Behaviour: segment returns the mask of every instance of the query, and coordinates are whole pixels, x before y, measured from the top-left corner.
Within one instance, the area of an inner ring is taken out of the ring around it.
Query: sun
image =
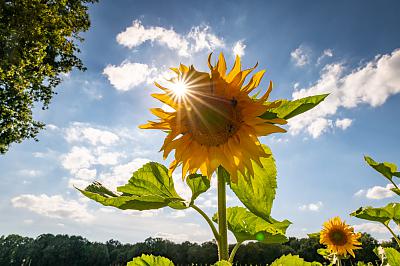
[[[180,98],[184,97],[184,96],[188,91],[188,87],[187,83],[183,80],[178,80],[175,82],[171,82],[171,86],[170,89],[171,89],[173,94],[177,97]]]

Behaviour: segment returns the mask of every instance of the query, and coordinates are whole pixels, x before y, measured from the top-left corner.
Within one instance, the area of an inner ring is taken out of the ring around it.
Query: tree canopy
[[[76,55],[80,52],[78,42],[84,39],[78,34],[89,29],[90,23],[87,4],[97,2],[96,0],[0,0],[0,131],[0,153],[5,153],[11,144],[29,138],[35,139],[40,129],[44,128],[44,123],[33,119],[33,109],[38,106],[46,110],[54,93],[54,89],[61,81],[62,74],[70,72],[74,68],[85,70],[83,63]]]
[[[218,260],[216,242],[192,243],[187,241],[179,244],[159,238],[149,238],[144,241],[133,244],[123,244],[116,240],[110,240],[105,243],[92,242],[80,236],[43,234],[35,239],[18,235],[0,236],[0,265],[38,265],[42,266],[51,265],[89,265],[111,265],[115,266],[123,265],[142,254],[152,254],[158,256],[163,256],[173,261],[175,265],[211,265]],[[272,263],[275,259],[288,254],[298,255],[308,261],[328,262],[322,256],[317,253],[317,249],[323,247],[317,238],[300,238],[290,237],[288,242],[281,244],[267,244],[259,242],[247,242],[240,247],[234,261],[238,265],[264,265]],[[372,250],[378,246],[378,242],[368,234],[364,233],[361,239],[363,249],[355,251],[356,257],[351,259],[352,265],[356,265],[358,261],[370,262],[374,263],[379,260]],[[390,242],[385,243],[390,247]]]

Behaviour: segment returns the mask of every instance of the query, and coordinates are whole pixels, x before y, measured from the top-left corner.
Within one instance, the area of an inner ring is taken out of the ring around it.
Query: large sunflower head
[[[265,93],[259,98],[249,95],[259,84],[265,71],[261,71],[253,75],[248,83],[244,85],[245,79],[257,67],[241,70],[240,57],[236,57],[234,65],[228,74],[225,59],[222,52],[215,66],[211,65],[211,53],[208,62],[211,73],[199,72],[192,66],[188,67],[182,64],[177,68],[171,68],[176,74],[165,87],[155,83],[164,93],[151,95],[172,108],[170,112],[157,108],[151,109],[152,113],[158,117],[159,121],[151,121],[139,127],[146,129],[158,129],[167,131],[167,136],[161,149],[164,153],[164,159],[175,149],[175,159],[170,166],[170,172],[174,171],[177,166],[182,165],[182,177],[186,176],[186,173],[194,173],[199,170],[204,175],[210,177],[217,167],[221,165],[231,174],[232,181],[236,183],[238,171],[243,174],[253,175],[252,160],[260,164],[260,157],[270,156],[264,151],[257,137],[279,132],[286,132],[275,124],[286,124],[284,118],[266,119],[260,117],[269,109],[279,106],[279,102],[266,103],[272,88],[272,81]]]
[[[339,255],[345,255],[348,253],[355,257],[354,250],[361,249],[361,243],[357,240],[361,237],[361,233],[354,233],[354,228],[348,225],[338,217],[335,217],[324,223],[324,227],[320,233],[320,243],[326,245],[329,250]]]

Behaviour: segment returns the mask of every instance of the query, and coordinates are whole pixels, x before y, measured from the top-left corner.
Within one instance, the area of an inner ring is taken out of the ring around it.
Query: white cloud
[[[189,235],[180,233],[173,233],[159,232],[155,234],[155,238],[156,237],[169,240],[174,242],[177,243],[181,243],[190,239]]]
[[[224,41],[211,32],[210,26],[200,26],[192,27],[188,34],[178,34],[173,28],[168,29],[163,27],[155,26],[145,27],[140,20],[134,20],[131,27],[127,27],[125,31],[118,34],[116,39],[118,43],[131,49],[139,46],[147,41],[161,45],[173,50],[177,51],[180,56],[189,57],[194,52],[198,52],[204,50],[213,50],[217,48],[225,46]]]
[[[97,172],[97,170],[95,169],[89,169],[83,168],[85,169],[79,169],[75,174],[76,178],[84,180],[91,180],[95,179]]]
[[[246,46],[243,41],[244,40],[240,40],[236,42],[232,50],[233,51],[233,55],[237,55],[241,57],[245,55],[245,50]]]
[[[314,129],[310,131],[310,126],[317,121],[318,125],[322,126],[322,119],[329,120],[329,117],[334,116],[340,107],[349,109],[354,108],[362,104],[367,104],[373,107],[381,106],[386,100],[389,97],[400,92],[400,75],[398,75],[400,68],[400,50],[396,50],[389,54],[377,57],[363,66],[352,71],[346,75],[343,63],[338,63],[326,65],[322,71],[321,77],[314,85],[309,88],[297,90],[292,95],[294,99],[305,97],[318,94],[331,93],[320,105],[302,115],[293,118],[289,120],[289,132],[293,135],[297,134],[302,131],[307,131],[311,134],[318,131]],[[324,122],[325,131],[318,127],[320,131],[325,132],[332,124]]]
[[[58,130],[59,129],[56,125],[52,124],[47,124],[46,127],[47,129],[54,130]]]
[[[100,174],[99,178],[99,182],[106,186],[107,187],[114,190],[116,189],[116,187],[120,186],[126,183],[129,179],[134,171],[138,170],[140,168],[146,163],[147,163],[151,160],[143,158],[142,158],[137,158],[132,161],[128,163],[124,164],[122,164],[112,167],[110,172],[104,172]]]
[[[325,132],[326,132],[327,128],[332,126],[332,121],[324,118],[319,118],[315,120],[308,126],[307,130],[310,135],[314,138],[318,138],[319,136]]]
[[[84,147],[79,147],[76,146],[72,147],[71,151],[65,155],[63,155],[61,159],[62,165],[65,169],[69,170],[73,173],[77,172],[81,169],[86,169],[90,167],[95,161],[95,158],[92,153],[88,148]]]
[[[380,186],[376,186],[366,189],[360,189],[353,195],[359,197],[364,196],[369,199],[381,199],[393,197],[396,194],[390,190],[390,189],[394,188],[393,184],[388,184],[384,187]]]
[[[209,26],[203,25],[205,26],[200,26],[192,27],[186,38],[191,45],[191,52],[199,52],[205,50],[212,51],[216,49],[217,48],[221,48],[225,46],[224,41],[216,36],[215,34],[211,33],[211,29]]]
[[[343,118],[345,119],[337,119],[335,122],[336,127],[340,128],[344,130],[345,130],[351,125],[353,121],[352,120],[348,118]]]
[[[42,194],[38,196],[30,194],[25,194],[12,198],[11,201],[13,207],[27,209],[40,215],[52,218],[66,219],[70,219],[79,222],[89,222],[95,218],[87,211],[86,206],[74,200],[66,200],[60,195],[49,196]]]
[[[295,64],[295,65],[300,67],[304,66],[310,62],[310,58],[309,52],[310,54],[309,48],[308,48],[303,45],[301,45],[293,51],[291,53],[291,57]]]
[[[22,169],[24,170],[20,170],[19,173],[21,176],[30,177],[36,177],[42,174],[42,172],[38,170],[28,169]]]
[[[319,65],[324,58],[329,57],[333,57],[333,50],[331,49],[325,49],[321,55],[317,60],[317,65]]]
[[[306,204],[299,207],[299,210],[304,211],[312,211],[316,212],[320,210],[323,206],[323,203],[320,201],[319,201],[315,203]]]
[[[360,197],[364,195],[365,195],[366,191],[363,189],[361,189],[357,191],[354,195],[355,196]]]
[[[368,223],[356,224],[358,225],[353,225],[355,231],[358,232],[377,233],[388,233],[387,228],[381,224],[377,223],[367,222]]]
[[[107,152],[101,151],[104,149],[98,149],[97,163],[103,165],[114,165],[118,163],[119,159],[119,158],[123,156],[123,153],[117,152]]]
[[[376,186],[373,187],[368,189],[366,193],[366,197],[370,199],[381,199],[393,197],[396,194],[389,189],[393,188],[395,187],[391,184],[387,184],[386,187]]]
[[[123,91],[127,91],[147,81],[157,70],[155,67],[151,67],[146,64],[125,61],[121,65],[117,66],[113,65],[109,65],[103,70],[103,74],[106,75],[111,84],[118,90]]]
[[[173,173],[172,177],[173,177],[175,189],[179,196],[180,195],[183,199],[188,200],[190,200],[191,194],[192,194],[190,189],[186,183],[182,179],[182,174],[180,173]]]
[[[118,135],[110,131],[91,127],[87,124],[78,122],[74,122],[70,127],[65,130],[65,139],[70,143],[77,142],[81,142],[85,141],[92,145],[106,145],[106,146],[115,144],[119,139]]]
[[[33,224],[35,222],[31,219],[26,219],[22,221],[24,222],[22,223],[29,225]]]

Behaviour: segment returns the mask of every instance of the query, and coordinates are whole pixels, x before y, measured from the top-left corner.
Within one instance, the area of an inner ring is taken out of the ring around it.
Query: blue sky
[[[86,40],[81,46],[81,57],[88,69],[84,74],[75,71],[64,77],[64,81],[58,88],[49,110],[35,112],[35,117],[47,123],[47,129],[38,135],[39,143],[29,140],[12,146],[7,154],[0,158],[0,235],[14,233],[31,236],[47,233],[80,234],[92,240],[104,241],[112,238],[127,242],[141,241],[150,236],[160,236],[180,242],[184,240],[201,241],[211,240],[212,236],[206,224],[196,213],[189,211],[178,212],[167,209],[143,212],[114,210],[86,200],[71,185],[82,186],[96,179],[113,188],[128,179],[131,172],[149,160],[162,162],[162,155],[158,151],[162,143],[163,133],[139,130],[138,126],[152,117],[147,108],[161,105],[149,96],[157,89],[151,83],[168,73],[167,69],[180,63],[193,64],[202,70],[207,70],[206,59],[210,51],[224,52],[230,66],[233,62],[234,54],[241,54],[244,66],[251,66],[259,61],[259,69],[268,69],[261,86],[265,89],[271,79],[275,85],[271,99],[286,98],[290,99],[329,92],[330,97],[316,109],[290,121],[287,127],[288,133],[261,139],[273,149],[278,169],[278,190],[272,213],[276,219],[288,219],[293,222],[288,232],[291,236],[302,236],[319,230],[324,221],[337,214],[360,230],[369,232],[381,240],[389,236],[382,227],[349,217],[349,213],[363,205],[381,206],[396,200],[386,187],[388,182],[363,163],[363,155],[368,154],[377,160],[400,163],[400,128],[397,117],[400,112],[400,38],[398,32],[400,4],[396,1],[335,1],[320,3],[300,1],[163,1],[119,1],[113,4],[108,0],[90,7],[92,26],[84,36]],[[215,187],[199,199],[198,203],[211,215],[216,211]],[[188,197],[187,187],[180,181],[178,171],[176,178],[177,191]],[[228,199],[229,205],[233,206],[239,203],[230,192]]]

